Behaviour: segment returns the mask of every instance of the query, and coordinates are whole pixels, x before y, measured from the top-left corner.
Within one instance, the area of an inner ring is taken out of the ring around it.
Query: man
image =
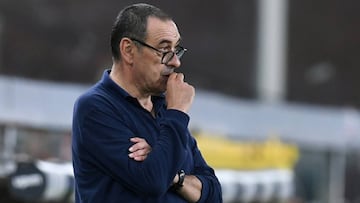
[[[74,107],[72,152],[75,178],[76,202],[127,203],[159,202],[163,203],[198,202],[215,203],[222,202],[221,187],[213,169],[206,164],[197,146],[196,141],[190,134],[188,128],[189,117],[187,113],[192,104],[195,92],[194,88],[184,81],[184,75],[173,71],[180,67],[180,59],[186,50],[179,45],[181,39],[177,27],[170,17],[158,8],[147,4],[134,4],[123,9],[119,14],[113,26],[111,37],[111,46],[113,58],[113,65],[111,69],[104,72],[102,79],[89,90],[78,98]]]

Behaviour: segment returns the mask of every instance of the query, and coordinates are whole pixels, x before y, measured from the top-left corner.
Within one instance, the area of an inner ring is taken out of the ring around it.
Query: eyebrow
[[[166,44],[171,44],[172,42],[172,41],[165,39],[164,39],[160,41],[159,45]],[[180,43],[181,39],[181,36],[179,39],[175,44],[178,45]]]

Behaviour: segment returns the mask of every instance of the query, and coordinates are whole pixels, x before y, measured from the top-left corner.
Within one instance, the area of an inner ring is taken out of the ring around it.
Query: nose
[[[175,53],[174,55],[171,59],[167,64],[169,66],[177,68],[181,66],[181,62],[177,55]]]

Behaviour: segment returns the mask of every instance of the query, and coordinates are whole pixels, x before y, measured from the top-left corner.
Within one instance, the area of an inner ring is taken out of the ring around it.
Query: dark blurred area
[[[297,1],[289,1],[289,18],[288,29],[289,40],[288,63],[288,86],[287,93],[289,101],[296,101],[310,103],[341,106],[353,106],[360,107],[360,96],[358,88],[360,85],[360,60],[359,56],[360,52],[360,2],[355,0],[349,0],[345,1],[337,0],[319,0],[315,1],[307,0]]]
[[[112,24],[120,9],[133,1],[93,1],[44,1],[32,0],[19,2],[8,0],[1,1],[0,15],[3,26],[2,48],[3,58],[0,74],[23,76],[37,79],[81,83],[91,83],[99,78],[99,74],[103,69],[112,66],[109,39]],[[215,89],[240,96],[249,97],[254,97],[253,85],[250,79],[254,73],[254,45],[256,38],[255,28],[256,24],[256,1],[224,1],[220,3],[216,1],[147,1],[157,5],[172,15],[179,28],[183,38],[183,44],[189,51],[184,58],[182,69],[189,81],[200,87]]]
[[[109,46],[109,36],[113,20],[121,8],[134,1],[117,1],[113,0],[103,1],[88,0],[68,1],[55,1],[33,0],[22,1],[2,0],[0,4],[1,46],[0,74],[28,77],[36,79],[78,83],[91,83],[98,79],[103,69],[111,66],[111,56]],[[322,0],[314,1],[306,0],[304,1],[289,1],[288,20],[287,101],[342,106],[360,106],[360,95],[356,89],[360,84],[357,78],[360,73],[360,36],[359,18],[360,1]],[[177,23],[183,38],[183,45],[190,50],[184,58],[182,70],[189,81],[200,88],[208,89],[243,98],[256,98],[255,79],[256,75],[257,19],[257,1],[171,1],[160,1],[145,1],[159,6],[172,15]]]

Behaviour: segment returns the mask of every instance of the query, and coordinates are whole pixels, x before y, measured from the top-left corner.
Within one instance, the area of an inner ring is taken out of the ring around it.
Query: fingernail
[[[134,155],[132,154],[134,153],[130,153],[129,156],[131,158],[133,158]]]

